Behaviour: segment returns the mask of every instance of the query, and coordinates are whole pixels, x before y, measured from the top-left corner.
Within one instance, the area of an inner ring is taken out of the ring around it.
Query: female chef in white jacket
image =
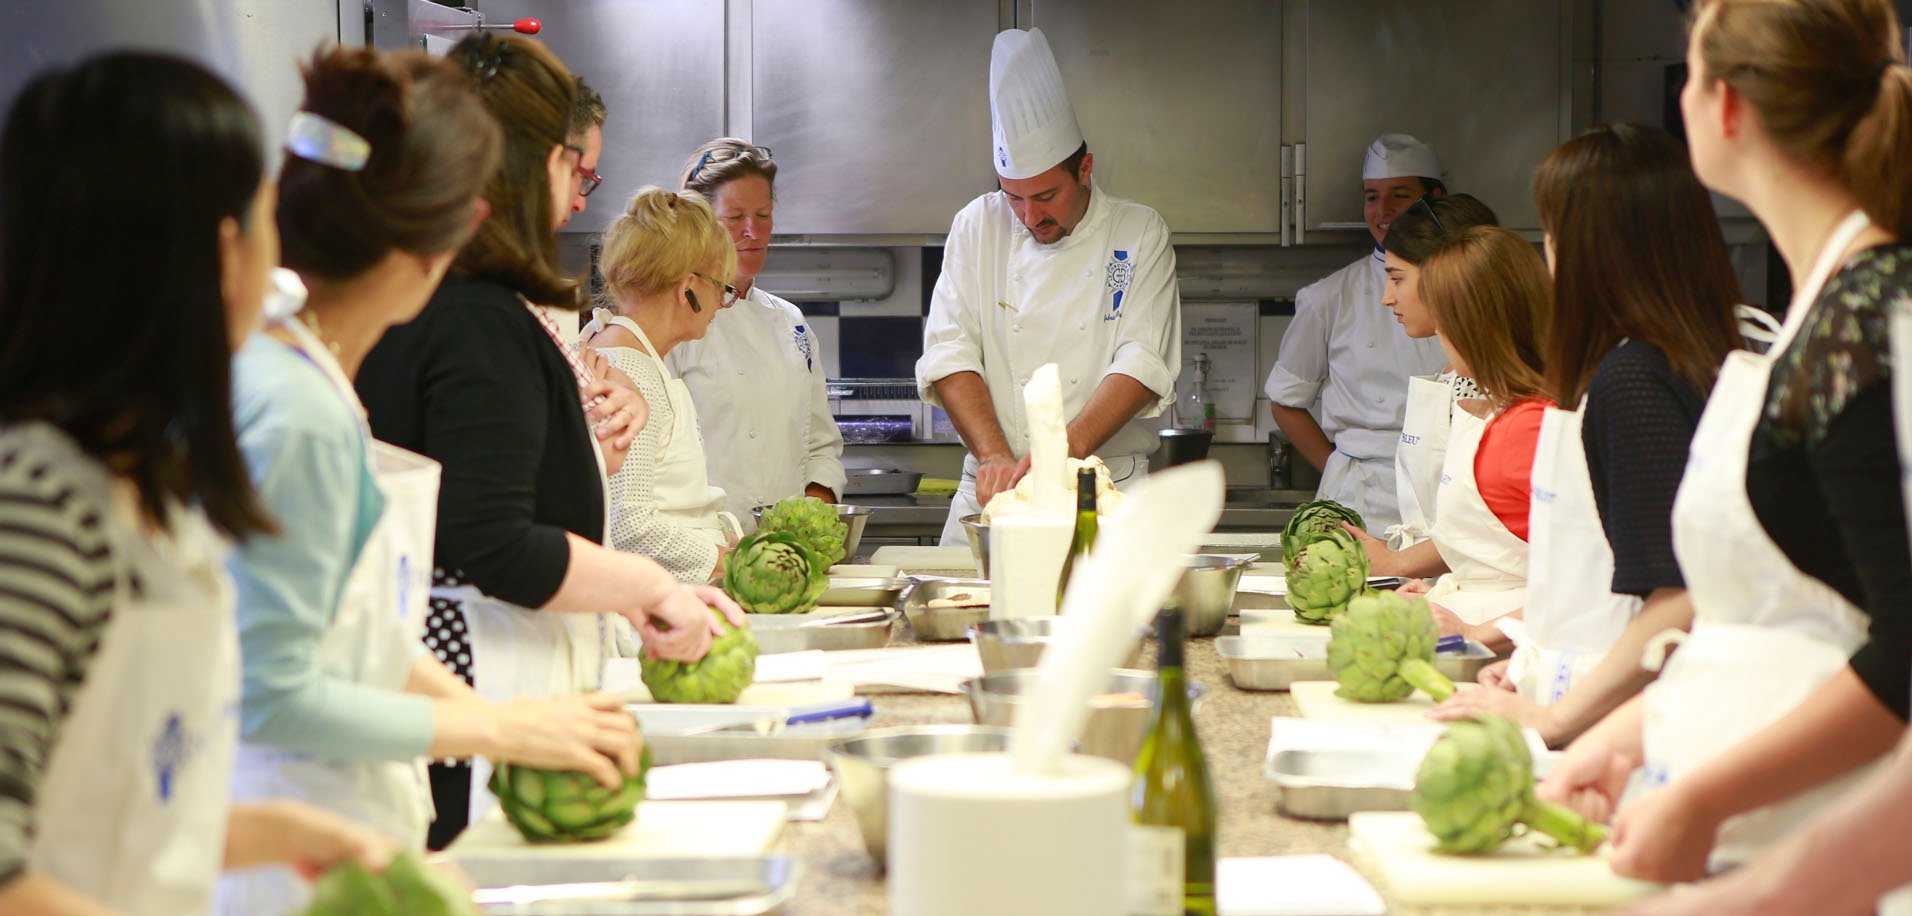
[[[733,282],[742,297],[713,312],[707,333],[667,352],[666,365],[682,379],[699,408],[705,441],[710,483],[726,493],[725,508],[741,519],[754,507],[803,494],[834,502],[841,496],[846,477],[842,463],[843,441],[827,401],[823,360],[814,331],[797,307],[758,286],[755,281],[764,264],[773,226],[777,165],[770,150],[737,138],[719,138],[701,146],[686,165],[680,185],[707,198],[736,248],[736,275]]]
[[[1620,808],[1613,836],[1613,866],[1623,874],[1662,880],[1696,879],[1712,864],[1738,861],[1783,835],[1834,790],[1827,783],[1881,757],[1903,733],[1912,680],[1912,571],[1891,400],[1896,372],[1888,351],[1892,317],[1912,304],[1912,153],[1912,85],[1893,8],[1886,0],[1797,0],[1787,3],[1712,0],[1697,6],[1681,103],[1695,169],[1704,183],[1747,204],[1766,226],[1798,284],[1781,336],[1767,356],[1733,353],[1722,369],[1699,425],[1674,509],[1674,539],[1696,623],[1655,684],[1577,740],[1541,787],[1545,796],[1608,811],[1619,805],[1626,775],[1641,762],[1651,790]]]

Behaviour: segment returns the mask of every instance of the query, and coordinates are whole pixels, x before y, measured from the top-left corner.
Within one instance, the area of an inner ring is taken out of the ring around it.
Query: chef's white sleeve
[[[810,415],[806,425],[803,470],[804,482],[821,485],[841,497],[847,478],[842,462],[843,440],[829,404],[824,375],[820,366],[809,373],[809,391]],[[822,353],[813,330],[806,326],[803,333],[809,338],[810,353]]]
[[[1272,403],[1292,408],[1307,409],[1313,407],[1329,375],[1329,350],[1332,314],[1338,302],[1334,294],[1325,294],[1312,287],[1302,289],[1295,299],[1295,315],[1283,333],[1276,362],[1266,381],[1264,391]]]
[[[934,286],[928,315],[924,327],[924,351],[916,366],[916,380],[920,398],[933,406],[945,407],[934,391],[935,382],[959,372],[970,371],[983,374],[980,309],[995,306],[984,302],[972,261],[982,255],[974,249],[980,242],[981,233],[977,229],[979,207],[973,204],[956,215],[946,242],[941,271]]]
[[[1109,368],[1103,375],[1120,374],[1136,379],[1158,396],[1155,402],[1137,413],[1138,418],[1158,417],[1173,402],[1175,381],[1180,368],[1181,315],[1175,256],[1166,225],[1156,216],[1141,235],[1129,287],[1125,294],[1115,348]]]

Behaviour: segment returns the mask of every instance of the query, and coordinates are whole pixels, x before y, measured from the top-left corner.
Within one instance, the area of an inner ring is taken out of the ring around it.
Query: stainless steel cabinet
[[[1434,146],[1446,171],[1449,190],[1474,194],[1496,210],[1504,224],[1519,229],[1538,228],[1529,188],[1533,168],[1570,130],[1571,3],[1560,0],[1319,0],[1307,3],[1296,19],[1306,23],[1302,34],[1291,37],[1290,47],[1305,55],[1306,90],[1303,134],[1288,141],[1306,140],[1304,228],[1361,228],[1361,170],[1365,149],[1379,133],[1409,132]]]
[[[1279,232],[1282,75],[1282,4],[1268,0],[1207,0],[1197,3],[1163,3],[1158,0],[1033,0],[1025,26],[1041,27],[1052,46],[1095,162],[1095,178],[1112,192],[1155,208],[1175,233]]]
[[[989,159],[988,62],[999,13],[998,4],[985,0],[753,0],[750,33],[752,140],[772,148],[779,163],[777,227],[778,234],[946,234],[954,213],[973,198],[996,187]]]
[[[632,192],[646,184],[676,188],[685,159],[701,143],[725,134],[725,6],[724,0],[480,0],[476,5],[490,23],[505,23],[521,17],[539,18],[544,26],[538,37],[603,96],[609,111],[598,172],[606,179],[586,210],[567,226],[565,232],[599,232],[615,218]]]

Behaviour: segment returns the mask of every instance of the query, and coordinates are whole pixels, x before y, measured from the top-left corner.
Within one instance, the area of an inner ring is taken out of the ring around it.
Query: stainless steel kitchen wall
[[[112,48],[137,48],[175,53],[205,63],[241,87],[260,112],[269,150],[278,148],[285,124],[303,94],[295,62],[322,42],[339,40],[341,1],[350,17],[362,16],[360,0],[8,0],[0,5],[6,26],[0,32],[0,105],[8,105],[24,83],[40,69]]]

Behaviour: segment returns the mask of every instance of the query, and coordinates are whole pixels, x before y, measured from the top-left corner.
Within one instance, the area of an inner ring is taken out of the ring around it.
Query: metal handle
[[[1306,192],[1306,143],[1296,143],[1294,149],[1294,163],[1295,171],[1293,196],[1295,213],[1294,228],[1295,245],[1305,244],[1306,220],[1305,210]]]

